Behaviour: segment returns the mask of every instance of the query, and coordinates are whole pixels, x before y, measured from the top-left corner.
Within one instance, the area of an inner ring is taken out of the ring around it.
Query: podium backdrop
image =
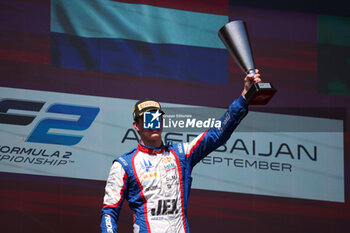
[[[0,0],[0,200],[1,232],[98,232],[105,182],[113,159],[137,146],[138,134],[133,130],[131,111],[136,101],[146,97],[158,99],[169,113],[184,113],[209,119],[219,117],[234,99],[242,92],[244,75],[229,54],[217,35],[218,30],[229,21],[240,19],[246,21],[256,65],[260,70],[263,79],[274,84],[278,91],[267,106],[250,107],[250,112],[226,144],[201,161],[193,171],[194,180],[188,210],[191,232],[335,232],[349,228],[350,213],[349,202],[349,140],[350,83],[347,72],[350,67],[350,13],[348,9],[320,3],[316,6],[303,1],[262,3],[258,1],[198,0],[183,1],[133,0],[118,1],[108,0]],[[201,132],[188,129],[170,128],[163,131],[164,140],[188,141]],[[125,202],[119,222],[121,232],[132,232],[132,214]]]

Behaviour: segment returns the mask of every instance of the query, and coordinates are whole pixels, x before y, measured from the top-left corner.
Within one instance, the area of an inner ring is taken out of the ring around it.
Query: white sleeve
[[[125,183],[127,176],[126,172],[122,166],[119,162],[114,162],[110,170],[106,185],[105,190],[104,202],[103,203],[105,207],[116,207],[121,203],[123,196],[123,192],[125,188]]]

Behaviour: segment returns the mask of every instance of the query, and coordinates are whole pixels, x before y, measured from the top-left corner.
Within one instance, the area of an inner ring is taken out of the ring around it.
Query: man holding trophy
[[[242,94],[229,107],[225,114],[220,118],[221,127],[213,127],[198,135],[193,141],[186,143],[181,142],[164,144],[162,140],[162,117],[163,111],[158,101],[147,99],[139,101],[135,104],[133,112],[133,126],[139,134],[141,139],[137,147],[129,152],[115,159],[110,171],[105,190],[104,204],[101,219],[101,232],[117,232],[117,224],[123,200],[128,200],[130,208],[134,211],[134,232],[175,233],[190,232],[187,217],[187,209],[192,180],[191,173],[194,166],[202,159],[229,139],[233,131],[248,112],[247,104],[266,104],[275,91],[271,84],[261,84],[260,74],[259,74],[250,57],[250,64],[239,64],[246,74]],[[246,62],[247,53],[236,55],[244,43],[248,43],[248,49],[250,47],[247,35],[242,35],[237,39],[241,45],[236,46],[232,39],[238,33],[246,34],[245,27],[242,21],[233,21],[222,28],[219,32],[219,36],[238,62]],[[148,114],[160,120],[159,127],[147,127],[144,123]],[[247,46],[243,46],[247,51]]]

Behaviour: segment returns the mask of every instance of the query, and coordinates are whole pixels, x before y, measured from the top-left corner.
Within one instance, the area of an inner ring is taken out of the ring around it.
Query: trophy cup
[[[241,20],[236,20],[228,23],[219,30],[218,35],[242,71],[247,74],[255,74],[255,67],[254,62],[251,51],[251,47],[248,36],[246,28],[245,22]],[[275,94],[276,90],[271,83],[262,82],[258,82],[253,85],[248,91],[245,95],[248,104],[253,105],[263,105],[267,104],[274,94]]]

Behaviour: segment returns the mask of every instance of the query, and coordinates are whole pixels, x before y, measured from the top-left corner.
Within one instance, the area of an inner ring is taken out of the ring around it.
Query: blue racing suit
[[[160,148],[149,148],[139,143],[137,147],[131,151],[115,159],[110,171],[107,181],[101,219],[101,228],[102,232],[117,232],[117,223],[122,204],[124,199],[128,200],[130,208],[134,211],[134,233],[161,233],[175,233],[190,232],[187,220],[187,209],[192,180],[191,172],[193,168],[197,163],[211,152],[226,142],[229,138],[234,130],[243,118],[248,113],[246,100],[241,96],[231,104],[229,108],[221,118],[221,127],[217,128],[213,127],[207,130],[188,143],[168,143]]]

